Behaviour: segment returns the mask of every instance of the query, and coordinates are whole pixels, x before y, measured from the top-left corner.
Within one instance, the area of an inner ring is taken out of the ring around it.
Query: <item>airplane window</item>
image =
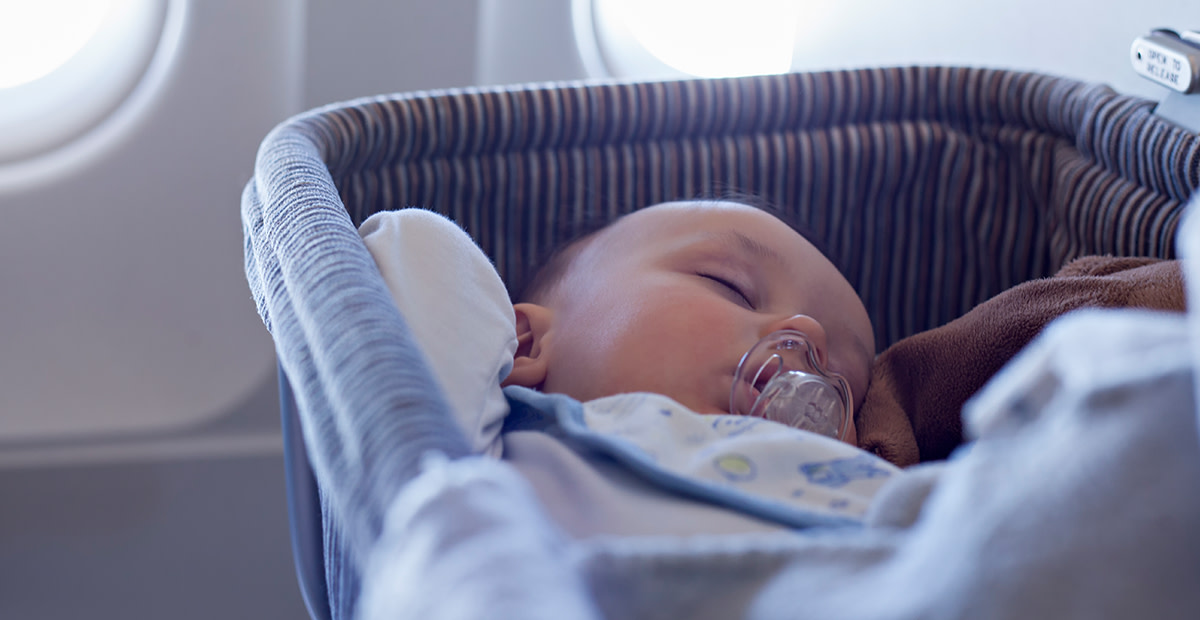
[[[726,77],[787,72],[791,67],[798,20],[805,3],[795,0],[591,0],[589,10],[599,57],[607,74],[616,77],[660,78],[677,77]],[[584,10],[577,2],[576,11]]]
[[[0,88],[9,88],[33,81],[50,73],[61,66],[82,49],[98,30],[111,3],[104,0],[39,0],[23,2],[7,2],[0,5]]]
[[[33,157],[72,140],[112,112],[132,90],[148,66],[162,32],[166,0],[0,0],[0,136],[0,165]]]

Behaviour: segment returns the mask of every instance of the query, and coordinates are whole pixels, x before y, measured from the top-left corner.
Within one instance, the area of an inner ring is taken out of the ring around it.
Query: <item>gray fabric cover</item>
[[[1170,256],[1181,205],[1200,184],[1200,139],[1151,115],[1152,102],[1118,95],[1105,87],[1034,74],[957,68],[897,68],[748,78],[592,86],[552,85],[394,95],[336,105],[290,121],[272,139],[302,138],[325,164],[353,224],[380,210],[414,205],[445,213],[462,224],[495,260],[503,280],[516,285],[549,244],[589,219],[611,217],[662,200],[740,192],[758,195],[819,234],[865,299],[876,321],[880,349],[906,335],[942,324],[1017,282],[1054,273],[1066,260],[1086,254]],[[268,140],[258,170],[270,167],[274,156]]]

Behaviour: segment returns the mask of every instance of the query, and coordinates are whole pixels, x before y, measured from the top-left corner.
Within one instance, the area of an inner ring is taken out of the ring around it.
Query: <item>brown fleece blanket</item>
[[[863,407],[855,418],[860,446],[900,466],[946,458],[962,441],[961,406],[1051,320],[1071,310],[1086,307],[1134,307],[1183,312],[1185,295],[1179,262],[1154,259],[1089,256],[1072,261],[1051,278],[1025,282],[994,297],[946,325],[899,340],[877,357]]]

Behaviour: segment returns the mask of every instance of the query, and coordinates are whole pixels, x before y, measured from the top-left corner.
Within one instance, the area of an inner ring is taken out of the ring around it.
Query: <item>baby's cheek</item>
[[[648,371],[653,371],[659,343],[653,341],[653,330],[635,329],[639,326],[633,308],[625,307],[608,314],[595,314],[578,328],[584,332],[576,339],[569,351],[570,359],[564,361],[564,382],[574,386],[570,395],[585,400],[646,388],[641,382],[647,378]]]

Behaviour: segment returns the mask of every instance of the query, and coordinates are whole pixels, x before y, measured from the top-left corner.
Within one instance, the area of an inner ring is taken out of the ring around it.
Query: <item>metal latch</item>
[[[1132,67],[1138,74],[1173,91],[1156,108],[1154,113],[1193,132],[1200,133],[1200,32],[1191,30],[1179,31],[1168,29],[1157,29],[1146,35],[1135,39],[1130,50]]]

